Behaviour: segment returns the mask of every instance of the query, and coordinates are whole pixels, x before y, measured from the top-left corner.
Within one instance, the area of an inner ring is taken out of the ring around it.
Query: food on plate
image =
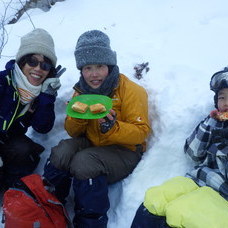
[[[105,112],[106,111],[106,107],[102,104],[101,103],[97,103],[97,104],[90,105],[90,108],[89,106],[91,113],[95,114]]]
[[[217,119],[221,121],[225,121],[228,120],[228,112],[221,112],[217,114]]]
[[[89,106],[87,104],[77,101],[72,105],[72,108],[75,112],[84,113],[86,112]]]

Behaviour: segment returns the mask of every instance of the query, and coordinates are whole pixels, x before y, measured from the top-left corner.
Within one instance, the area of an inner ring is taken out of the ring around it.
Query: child
[[[194,170],[187,174],[187,176],[192,178],[199,186],[208,186],[219,192],[224,198],[228,199],[227,167],[228,139],[228,121],[225,119],[221,119],[220,114],[228,111],[228,68],[225,69],[214,74],[211,79],[210,86],[211,90],[215,92],[214,100],[216,109],[212,111],[208,117],[197,126],[195,130],[192,134],[186,141],[185,147],[185,151],[194,162],[198,163]]]
[[[215,92],[214,101],[216,109],[211,112],[195,129],[189,138],[187,138],[184,149],[186,153],[196,164],[193,170],[185,175],[187,177],[177,177],[172,179],[157,187],[153,187],[147,190],[144,202],[138,209],[131,227],[134,228],[142,228],[151,227],[155,228],[178,227],[227,227],[225,216],[228,216],[228,205],[226,200],[228,199],[228,185],[227,181],[228,171],[227,167],[228,161],[228,122],[225,115],[228,110],[228,67],[223,70],[218,72],[212,76],[210,84],[210,89]]]
[[[129,175],[137,165],[146,149],[146,140],[150,132],[150,127],[148,115],[148,101],[147,94],[144,88],[133,82],[124,75],[120,73],[117,63],[116,52],[111,49],[109,37],[104,33],[98,30],[92,30],[82,34],[79,38],[76,45],[75,54],[76,64],[81,76],[79,80],[74,87],[75,91],[74,96],[85,94],[96,94],[108,96],[112,99],[113,106],[104,118],[96,119],[81,119],[67,116],[65,122],[65,129],[72,138],[60,141],[58,145],[52,149],[50,160],[45,167],[44,177],[56,187],[56,194],[61,201],[64,201],[69,192],[71,181],[73,182],[75,208],[74,227],[96,228],[100,227],[105,228],[108,221],[107,212],[109,208],[108,189],[108,185],[121,180]]]

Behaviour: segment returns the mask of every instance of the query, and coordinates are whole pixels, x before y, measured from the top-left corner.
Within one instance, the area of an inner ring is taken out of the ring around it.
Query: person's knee
[[[89,178],[93,178],[102,174],[102,171],[101,162],[99,159],[94,153],[86,151],[82,151],[82,152],[77,153],[73,158],[70,164],[70,171],[71,175],[75,177],[80,180],[89,179]]]
[[[68,179],[70,178],[70,174],[67,171],[56,168],[49,160],[45,163],[43,177],[49,181],[49,182],[55,186],[59,185],[64,179]]]
[[[32,163],[34,167],[35,166],[39,163],[40,157],[39,155],[44,151],[44,147],[34,142],[29,138],[25,136],[23,137],[16,138],[5,145],[4,145],[2,157],[5,165],[6,164],[25,165],[29,165]]]
[[[78,138],[73,138],[61,140],[58,145],[52,148],[50,158],[51,163],[56,167],[60,169],[67,170],[68,172],[70,164],[70,163],[74,155],[79,151],[83,149],[88,147],[90,145],[88,140],[84,137],[76,137]]]

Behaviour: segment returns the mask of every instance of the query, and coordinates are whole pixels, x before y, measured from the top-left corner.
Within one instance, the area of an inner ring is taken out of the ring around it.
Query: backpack
[[[52,194],[46,190],[43,180],[41,176],[37,174],[33,174],[24,177],[20,179],[23,187],[13,188],[8,189],[4,194],[3,199],[3,221],[5,224],[5,228],[62,228],[71,227],[70,221],[64,208],[61,202]]]

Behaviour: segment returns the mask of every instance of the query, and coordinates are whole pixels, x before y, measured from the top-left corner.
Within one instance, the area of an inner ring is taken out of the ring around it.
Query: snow
[[[41,135],[30,130],[28,134],[35,140],[46,146],[46,150],[42,155],[42,160],[37,172],[42,174],[43,165],[50,153],[50,149],[58,143],[60,139],[69,137],[63,127],[65,115],[66,102],[70,99],[73,92],[72,88],[79,78],[79,72],[76,68],[74,56],[74,50],[78,37],[87,30],[97,29],[107,33],[110,38],[112,49],[117,52],[118,63],[121,72],[137,83],[141,85],[147,90],[149,97],[149,111],[153,132],[148,141],[148,148],[142,159],[132,174],[122,181],[110,186],[109,193],[111,204],[108,228],[128,228],[138,207],[143,200],[146,189],[152,186],[158,185],[172,177],[184,174],[193,166],[186,157],[183,150],[185,140],[200,121],[207,116],[214,107],[213,100],[213,93],[209,88],[209,81],[213,73],[227,66],[228,58],[227,32],[228,28],[228,16],[227,12],[228,2],[224,0],[162,0],[112,0],[68,0],[55,4],[49,12],[45,12],[35,9],[28,11],[34,25],[46,29],[54,38],[59,63],[68,69],[60,78],[62,83],[56,104],[56,122],[52,131],[46,135]],[[15,56],[20,44],[20,37],[34,28],[27,15],[24,15],[17,24],[6,26],[9,36],[8,42],[4,48],[0,63],[1,70],[7,61]],[[143,72],[143,78],[138,81],[134,76],[134,65],[149,62],[150,69],[148,73]],[[68,205],[69,212],[72,216],[72,195],[70,195]]]

